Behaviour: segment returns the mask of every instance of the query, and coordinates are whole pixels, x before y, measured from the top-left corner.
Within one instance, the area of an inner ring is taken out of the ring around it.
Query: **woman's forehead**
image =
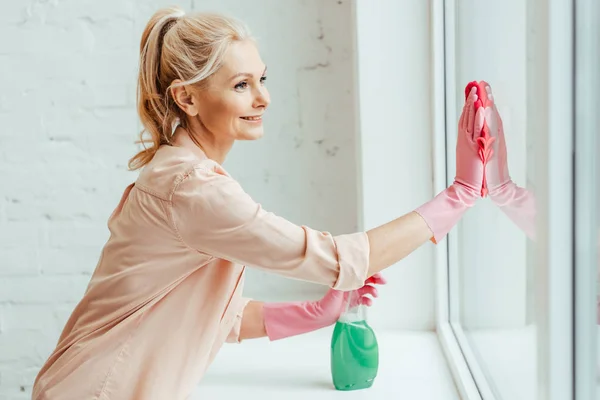
[[[253,76],[257,75],[260,76],[264,72],[265,66],[262,60],[255,44],[251,40],[233,42],[229,47],[224,57],[222,66],[220,70],[222,76],[226,79],[231,79],[238,74],[249,74]]]

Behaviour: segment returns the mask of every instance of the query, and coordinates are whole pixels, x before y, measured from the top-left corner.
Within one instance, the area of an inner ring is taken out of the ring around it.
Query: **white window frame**
[[[600,10],[597,0],[576,0],[575,5],[575,48],[575,159],[575,249],[575,375],[575,399],[594,399],[596,395],[597,354],[596,298],[597,282],[598,204],[600,204],[600,178],[597,174],[597,152],[600,139],[596,137],[600,120],[597,109],[598,103],[597,97],[600,90],[600,51],[598,50]]]
[[[528,83],[529,87],[536,91],[540,99],[545,99],[542,107],[535,107],[541,115],[533,115],[537,125],[532,126],[538,151],[536,155],[537,243],[537,255],[536,276],[538,280],[536,293],[538,397],[551,400],[573,399],[573,223],[573,141],[574,137],[573,110],[574,91],[573,82],[573,0],[536,0],[536,13],[535,26],[530,27],[537,33],[534,44],[539,51],[533,57],[540,57],[536,62],[549,66],[532,74],[534,81]]]
[[[447,93],[454,93],[448,84],[453,84],[452,80],[447,81],[446,76],[454,76],[454,6],[453,1],[431,0],[432,27],[433,87],[434,150],[433,154],[434,170],[434,193],[440,192],[447,187],[450,179],[448,175],[448,165],[454,162],[454,155],[447,144],[451,143],[455,133],[448,126],[455,126],[452,114],[445,111],[455,109],[453,96]],[[456,252],[450,252],[450,248],[457,245],[453,234],[449,234],[447,238],[435,247],[436,273],[436,325],[438,337],[462,399],[471,400],[482,400],[480,390],[475,383],[473,367],[478,366],[469,364],[469,357],[464,354],[461,343],[465,339],[463,335],[456,335],[451,325],[449,315],[449,308],[451,303],[450,290],[451,285],[456,283],[455,277],[451,277],[449,266],[451,262],[449,255]]]

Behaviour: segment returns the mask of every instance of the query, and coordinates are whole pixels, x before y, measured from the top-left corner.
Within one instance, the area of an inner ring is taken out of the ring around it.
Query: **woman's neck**
[[[214,140],[214,138],[207,135],[199,134],[179,126],[176,129],[173,139],[173,145],[186,148],[196,152],[199,149],[205,156],[221,165],[224,163],[225,159],[233,144],[233,140],[219,142]]]

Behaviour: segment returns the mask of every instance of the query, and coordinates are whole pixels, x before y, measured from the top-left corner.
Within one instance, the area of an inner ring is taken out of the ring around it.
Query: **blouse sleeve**
[[[283,276],[325,285],[341,290],[351,290],[360,288],[368,277],[369,243],[365,232],[334,236],[327,232],[317,231],[305,226],[298,226],[265,210],[248,195],[235,180],[227,175],[199,163],[176,186],[170,203],[172,223],[181,240],[189,247],[206,254],[240,264],[272,272]]]
[[[239,305],[235,316],[234,323],[226,338],[226,343],[237,343],[237,344],[241,343],[240,334],[241,330],[241,326],[243,319],[243,314],[246,307],[251,300],[250,298],[242,298]]]

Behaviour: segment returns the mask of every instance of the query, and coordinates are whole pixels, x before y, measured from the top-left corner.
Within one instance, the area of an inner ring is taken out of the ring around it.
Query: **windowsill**
[[[536,326],[528,326],[520,329],[494,329],[464,330],[471,344],[476,345],[475,349],[471,346],[473,351],[479,355],[480,365],[486,371],[489,377],[488,382],[503,399],[531,399],[536,398],[537,383],[536,376]],[[600,399],[600,346],[597,348],[597,377],[596,386],[597,398]],[[597,326],[597,343],[600,343],[600,326]]]
[[[474,353],[478,354],[479,364],[482,369],[487,372],[489,385],[495,388],[495,392],[499,394],[501,399],[532,399],[537,398],[536,391],[537,387],[536,374],[536,331],[535,326],[531,325],[518,329],[478,329],[464,330],[465,334],[471,343],[471,347]]]
[[[417,331],[377,332],[380,354],[379,372],[372,388],[349,392],[336,391],[332,385],[329,364],[329,349],[332,330],[321,331],[273,342],[266,339],[249,340],[241,344],[225,344],[190,400],[243,398],[247,400],[256,399],[308,399],[314,400],[339,398],[354,399],[387,399],[394,398],[444,400],[460,399],[435,332]]]

